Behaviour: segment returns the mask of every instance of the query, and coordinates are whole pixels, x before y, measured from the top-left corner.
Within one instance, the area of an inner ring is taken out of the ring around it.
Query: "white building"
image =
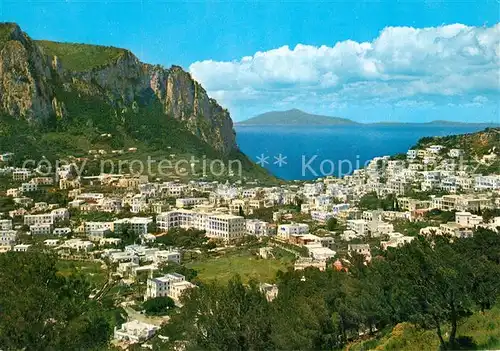
[[[364,256],[366,261],[370,261],[371,259],[371,251],[369,245],[370,244],[349,244],[348,247],[348,252],[350,256],[354,253]]]
[[[194,206],[203,204],[208,203],[208,199],[206,198],[177,198],[176,201],[175,205],[177,208],[194,207]]]
[[[154,222],[153,221],[152,218],[138,217],[134,217],[130,218],[126,218],[115,220],[113,225],[114,227],[114,231],[120,233],[125,227],[129,228],[137,234],[140,235],[146,234],[148,231],[148,225]]]
[[[347,229],[353,231],[359,236],[365,236],[367,233],[368,228],[368,224],[365,220],[361,219],[356,219],[358,220],[347,220]]]
[[[314,244],[307,245],[305,246],[308,250],[310,257],[311,257],[316,260],[321,261],[325,261],[334,257],[336,253],[336,252],[327,247],[325,247],[318,243],[314,243]]]
[[[0,230],[0,246],[10,246],[14,244],[17,238],[17,232],[14,230],[9,230],[11,229],[7,230]]]
[[[381,240],[380,245],[383,250],[387,250],[388,247],[392,247],[395,248],[403,245],[410,242],[416,238],[411,236],[405,236],[401,235],[399,236],[391,237],[391,239],[387,241],[382,241]]]
[[[103,237],[106,232],[109,232],[114,231],[114,222],[96,222],[90,221],[84,223],[83,228],[85,233],[90,236]]]
[[[62,246],[62,247],[79,251],[88,251],[92,249],[93,249],[94,245],[93,243],[89,241],[85,241],[81,239],[72,239],[66,240]]]
[[[456,158],[460,157],[464,153],[462,149],[450,149],[448,153],[449,157]]]
[[[477,176],[475,179],[475,189],[476,191],[487,190],[496,190],[500,189],[500,175],[490,175],[488,176]]]
[[[53,232],[51,233],[54,235],[66,235],[70,233],[71,233],[71,228],[67,227],[61,227],[57,228],[54,228]]]
[[[59,239],[48,239],[44,240],[44,246],[54,247],[58,245],[59,243]]]
[[[167,231],[171,228],[177,227],[186,228],[194,228],[200,230],[205,230],[207,237],[221,239],[225,241],[229,241],[244,236],[245,232],[245,219],[242,217],[228,214],[214,213],[208,213],[199,211],[185,210],[179,209],[160,214],[157,218],[157,225],[160,230]]]
[[[407,158],[410,159],[416,159],[417,157],[417,150],[413,150],[411,149],[407,151]]]
[[[15,181],[24,181],[28,179],[30,175],[30,171],[28,170],[16,170],[12,172],[12,179]]]
[[[431,153],[436,154],[440,152],[444,147],[443,145],[430,145],[426,150]]]
[[[147,300],[152,298],[168,296],[170,295],[170,291],[172,284],[185,281],[185,277],[183,275],[176,273],[169,273],[162,277],[148,279],[147,282],[146,291],[144,299]]]
[[[21,192],[24,193],[29,192],[33,192],[37,190],[38,189],[38,185],[34,183],[29,182],[27,183],[22,183],[20,189]]]
[[[291,235],[307,234],[309,231],[309,227],[307,224],[301,223],[294,223],[290,224],[283,224],[279,225],[277,232],[277,236],[280,238],[285,239],[289,239]]]
[[[18,244],[13,247],[13,251],[18,252],[24,252],[28,251],[29,247],[31,247],[31,245],[27,244]]]
[[[153,261],[156,263],[167,262],[167,261],[174,262],[178,264],[180,264],[181,260],[181,255],[179,251],[171,250],[173,251],[167,250],[163,250],[155,252]]]
[[[334,214],[329,212],[323,211],[311,211],[310,213],[313,220],[320,222],[325,222],[334,217]]]
[[[456,212],[455,215],[455,222],[460,225],[464,227],[471,228],[473,228],[482,223],[483,219],[482,216],[474,215],[469,212]]]
[[[247,219],[246,222],[246,232],[251,235],[262,236],[266,236],[271,235],[271,228],[269,223],[267,222],[256,219]]]
[[[50,235],[52,232],[52,224],[48,223],[42,223],[38,224],[30,225],[30,231],[31,235]]]
[[[25,215],[24,218],[24,224],[29,226],[33,225],[44,224],[53,224],[54,222],[54,216],[50,213],[46,213],[48,214],[29,215]]]
[[[171,297],[174,301],[179,302],[182,296],[186,291],[186,290],[191,289],[196,287],[195,285],[187,281],[179,281],[181,282],[176,282],[171,284],[170,288],[169,297]]]
[[[0,220],[0,230],[11,230],[12,228],[12,220],[8,219],[2,219],[4,220]]]
[[[129,342],[130,343],[136,343],[143,342],[153,337],[159,328],[158,326],[141,322],[136,320],[133,320],[122,324],[120,328],[115,327],[114,332],[114,337],[116,340]]]

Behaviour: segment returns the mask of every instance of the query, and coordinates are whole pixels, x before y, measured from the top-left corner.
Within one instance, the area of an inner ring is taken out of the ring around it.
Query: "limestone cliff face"
[[[2,26],[2,33],[3,37],[0,43],[1,47],[0,54],[0,111],[7,114],[24,118],[30,120],[38,118],[46,118],[52,111],[52,103],[53,93],[50,85],[47,80],[50,79],[50,70],[45,58],[34,44],[21,30],[17,25],[8,23]]]
[[[8,27],[8,35],[4,36],[0,53],[0,112],[32,120],[43,119],[52,115],[63,119],[67,113],[64,101],[57,93],[61,90],[76,93],[78,97],[95,97],[105,101],[118,111],[125,109],[134,109],[155,99],[162,105],[165,118],[171,117],[180,121],[192,133],[223,154],[227,154],[237,148],[233,124],[228,112],[210,98],[200,84],[193,80],[190,74],[175,65],[169,69],[140,62],[132,53],[126,50],[114,49],[118,54],[103,63],[76,70],[67,67],[68,57],[59,57],[45,47],[33,41],[15,24],[3,24],[2,30]],[[70,44],[51,43],[63,47]]]

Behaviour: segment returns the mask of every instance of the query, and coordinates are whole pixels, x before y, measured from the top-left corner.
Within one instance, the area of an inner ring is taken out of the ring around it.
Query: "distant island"
[[[292,110],[280,111],[272,111],[264,113],[240,122],[236,122],[236,125],[241,126],[272,125],[325,125],[339,125],[343,126],[348,125],[413,125],[411,124],[420,125],[473,125],[498,126],[500,123],[482,122],[460,122],[444,120],[438,120],[427,122],[401,122],[385,121],[370,123],[361,123],[345,118],[321,115],[311,114],[298,109],[290,109]]]
[[[311,114],[297,109],[293,109],[286,111],[273,111],[261,114],[252,118],[236,123],[238,125],[353,125],[360,124],[349,119],[327,116]]]

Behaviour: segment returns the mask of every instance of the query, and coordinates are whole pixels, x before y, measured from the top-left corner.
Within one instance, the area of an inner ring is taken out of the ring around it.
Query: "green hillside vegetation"
[[[442,153],[454,148],[461,149],[465,151],[467,157],[480,157],[491,152],[500,153],[500,128],[487,128],[482,131],[473,133],[436,137],[425,137],[420,139],[412,149],[420,149],[425,148],[431,145],[438,144],[445,146],[445,148]]]
[[[237,252],[235,253],[229,253],[219,257],[200,260],[187,264],[187,267],[194,269],[198,272],[198,278],[204,283],[215,282],[225,284],[236,275],[239,275],[244,283],[248,283],[252,279],[263,282],[270,282],[274,281],[276,274],[279,270],[286,271],[291,265],[291,261],[289,257],[281,260],[275,259],[261,259],[257,257],[249,252]]]
[[[411,343],[418,345],[418,350],[498,348],[500,281],[500,233],[478,228],[472,237],[459,239],[440,236],[429,238],[420,236],[404,246],[381,252],[366,266],[361,256],[354,255],[344,264],[346,271],[328,269],[322,272],[316,269],[278,271],[276,277],[279,293],[271,303],[260,293],[258,283],[251,280],[246,284],[239,278],[231,279],[227,284],[205,283],[190,291],[181,299],[184,306],[160,331],[160,335],[169,337],[168,341],[157,339],[157,349],[166,349],[179,341],[184,342],[187,350],[339,350],[361,338],[367,343],[356,350],[417,350]]]
[[[10,40],[12,33],[16,27],[16,24],[12,23],[0,23],[0,49],[2,49],[6,42]]]
[[[146,162],[148,157],[158,161],[167,158],[173,153],[178,157],[171,162],[181,159],[190,159],[193,154],[200,161],[203,155],[208,160],[220,159],[227,165],[228,160],[241,160],[244,176],[274,182],[275,178],[264,169],[255,165],[243,154],[236,150],[225,156],[221,155],[208,144],[186,130],[179,120],[163,115],[161,104],[153,97],[144,97],[143,101],[138,103],[135,109],[130,108],[117,111],[101,99],[83,96],[77,97],[74,93],[61,91],[60,94],[66,103],[68,116],[61,118],[52,117],[45,121],[35,124],[8,116],[0,116],[0,151],[15,152],[14,163],[19,166],[26,159],[39,160],[43,157],[51,161],[66,159],[69,155],[77,157],[88,156],[89,149],[103,149],[109,154],[104,157],[118,160],[137,159]],[[126,149],[133,147],[138,149],[137,153],[115,156],[110,154],[111,150]],[[105,133],[111,134],[111,138],[100,136]],[[101,170],[97,166],[95,172]]]
[[[350,343],[345,350],[354,351],[383,350],[407,351],[435,350],[439,349],[440,342],[438,337],[434,331],[420,328],[410,323],[400,323],[391,330],[387,331],[381,331],[378,336]],[[458,327],[458,333],[461,337],[464,344],[470,341],[469,347],[463,347],[462,349],[500,349],[500,304],[483,313],[476,313],[469,317],[466,317]],[[450,332],[450,327],[446,326],[443,330],[446,334]]]
[[[64,68],[77,72],[87,71],[114,62],[125,54],[128,50],[107,46],[101,46],[84,44],[55,42],[51,41],[41,40],[35,43],[48,55],[53,56],[57,56],[60,60]]]
[[[297,109],[293,109],[286,111],[276,111],[268,112],[238,123],[240,125],[347,125],[358,124],[351,120],[343,118],[318,115],[310,114]]]

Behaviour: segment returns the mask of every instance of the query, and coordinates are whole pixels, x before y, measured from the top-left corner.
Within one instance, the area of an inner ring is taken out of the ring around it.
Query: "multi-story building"
[[[475,185],[474,187],[476,191],[487,190],[496,190],[500,189],[500,175],[490,175],[486,176],[477,176],[475,179]]]
[[[6,191],[6,195],[12,197],[16,197],[20,196],[21,192],[19,188],[11,188]]]
[[[31,235],[50,235],[52,232],[52,224],[48,223],[42,223],[38,224],[30,225],[30,231]]]
[[[192,207],[194,206],[203,204],[208,203],[208,199],[203,197],[201,198],[180,198],[176,199],[175,207],[179,208]]]
[[[461,156],[464,153],[462,149],[450,149],[448,153],[448,156],[453,158],[457,158]]]
[[[352,220],[347,220],[347,229],[353,231],[359,236],[365,236],[367,233],[368,228],[368,224],[365,220],[361,219],[354,219]]]
[[[11,230],[12,228],[12,220],[8,219],[2,219],[4,220],[0,220],[0,230],[4,231],[5,230]]]
[[[17,237],[17,232],[14,230],[0,230],[0,246],[10,246],[15,244]]]
[[[179,209],[160,214],[157,218],[157,225],[160,230],[167,231],[172,227],[193,228],[206,231],[206,237],[221,239],[225,241],[229,241],[241,237],[245,234],[245,221],[243,217],[234,215],[218,213],[209,213],[205,212]]]
[[[463,227],[463,226],[455,222],[447,222],[449,223],[440,224],[439,228],[439,232],[438,234],[455,236],[456,237],[469,237],[473,235],[473,233],[471,229]]]
[[[366,261],[370,261],[371,259],[371,252],[369,244],[349,244],[348,247],[348,252],[350,256],[354,253],[360,255],[364,256]]]
[[[54,222],[54,216],[50,213],[45,213],[47,214],[29,215],[25,215],[24,218],[24,224],[30,226],[40,224],[53,224]]]
[[[179,281],[181,282],[176,282],[171,284],[170,288],[169,297],[171,297],[174,301],[179,302],[183,294],[189,289],[195,288],[197,286],[187,281]]]
[[[482,223],[483,219],[482,216],[474,215],[469,212],[456,212],[455,215],[455,222],[460,225],[467,228],[473,228]]]
[[[334,217],[334,214],[330,212],[322,211],[311,211],[310,213],[313,220],[320,222],[325,222],[329,220],[330,218]]]
[[[246,232],[249,234],[259,236],[264,236],[271,235],[271,228],[269,223],[261,220],[255,219],[247,219],[245,224],[246,228]]]
[[[144,298],[145,300],[153,298],[160,297],[169,296],[171,287],[173,283],[176,283],[185,281],[185,277],[183,275],[176,273],[171,273],[161,277],[155,278],[151,278],[147,280],[145,297]]]
[[[11,249],[15,252],[27,252],[31,246],[30,244],[19,244],[17,245],[16,245]]]
[[[52,177],[35,177],[30,180],[31,183],[38,185],[52,185],[54,180]]]
[[[30,176],[30,171],[28,170],[16,170],[12,172],[12,179],[15,181],[26,181]]]
[[[306,234],[309,233],[309,227],[307,224],[301,223],[292,223],[290,224],[283,224],[279,225],[277,232],[277,236],[282,239],[288,240],[292,235]]]
[[[33,192],[37,190],[38,189],[38,185],[34,183],[28,182],[26,183],[22,183],[20,189],[21,192],[24,193],[29,192]]]
[[[179,251],[171,250],[161,250],[156,252],[155,251],[153,260],[155,263],[166,262],[174,262],[178,264],[180,264],[181,260],[181,255]]]
[[[417,150],[411,149],[407,151],[407,158],[410,159],[416,159],[417,157]]]
[[[221,239],[225,241],[231,241],[238,238],[244,236],[245,232],[245,221],[244,217],[227,214],[212,214],[207,216],[206,226],[205,228],[207,237],[216,238]]]
[[[96,222],[91,221],[87,222],[84,222],[83,227],[85,234],[90,235],[88,236],[103,238],[106,234],[106,233],[114,231],[114,222]]]
[[[148,226],[153,223],[153,219],[148,217],[133,217],[131,218],[126,218],[115,220],[113,224],[114,232],[118,233],[122,232],[124,228],[129,228],[137,234],[140,235],[146,234],[148,231]]]

